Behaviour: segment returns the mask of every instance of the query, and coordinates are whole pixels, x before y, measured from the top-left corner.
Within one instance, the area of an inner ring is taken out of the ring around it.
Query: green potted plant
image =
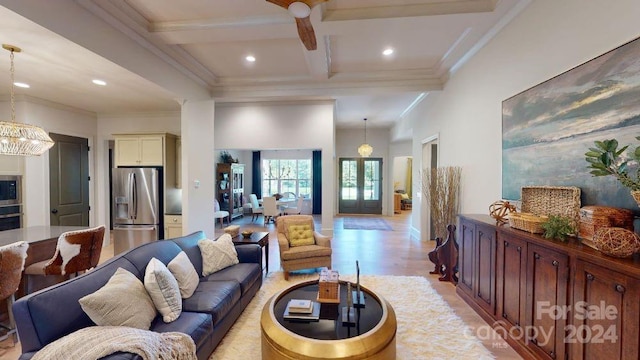
[[[603,176],[612,175],[616,177],[622,185],[630,189],[631,194],[640,206],[640,166],[637,165],[640,160],[640,146],[630,150],[626,156],[625,151],[629,148],[630,144],[618,149],[619,143],[615,138],[610,140],[594,141],[595,147],[591,147],[585,154],[586,160],[589,164],[588,168],[591,169],[590,173],[594,176]],[[635,165],[635,175],[630,175],[629,165]],[[640,135],[635,139],[640,140]]]

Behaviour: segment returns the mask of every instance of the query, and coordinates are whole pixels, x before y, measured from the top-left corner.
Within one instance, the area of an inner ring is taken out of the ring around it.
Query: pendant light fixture
[[[39,156],[51,148],[55,144],[44,130],[37,126],[15,122],[15,115],[14,74],[14,53],[20,52],[21,48],[3,43],[2,47],[10,52],[10,95],[11,117],[11,121],[0,121],[0,154],[9,155],[32,156]]]
[[[366,136],[366,124],[367,118],[364,118],[364,143],[358,147],[358,153],[363,157],[368,157],[372,154],[373,150],[373,148],[367,143]]]

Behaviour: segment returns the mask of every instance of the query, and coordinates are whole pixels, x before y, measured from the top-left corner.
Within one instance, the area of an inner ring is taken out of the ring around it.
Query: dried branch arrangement
[[[459,195],[461,175],[461,167],[439,167],[432,169],[423,169],[422,174],[422,190],[429,207],[434,226],[435,235],[442,239],[446,238],[448,224],[455,224],[456,216],[459,211]]]

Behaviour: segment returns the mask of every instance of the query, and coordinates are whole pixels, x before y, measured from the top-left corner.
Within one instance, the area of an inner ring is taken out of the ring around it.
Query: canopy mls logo
[[[619,311],[616,306],[608,305],[603,300],[598,304],[589,304],[584,301],[579,301],[572,305],[553,305],[548,301],[541,301],[536,303],[535,312],[535,319],[540,320],[550,319],[554,321],[565,319],[567,323],[564,327],[564,343],[614,343],[618,342],[617,328],[614,324],[606,326],[606,322],[614,322],[618,317]],[[538,326],[534,325],[514,326],[500,320],[492,324],[479,327],[474,334],[469,328],[465,330],[465,336],[474,336],[482,340],[488,340],[501,347],[501,341],[507,337],[519,341],[523,341],[527,344],[534,343],[540,346],[546,346],[554,341],[556,331],[555,326]],[[583,323],[579,325],[569,323],[573,319]]]

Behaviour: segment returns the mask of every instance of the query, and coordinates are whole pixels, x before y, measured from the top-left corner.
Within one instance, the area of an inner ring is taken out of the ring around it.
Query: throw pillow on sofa
[[[310,245],[314,245],[315,241],[313,236],[313,232],[309,224],[302,225],[291,225],[288,227],[289,239],[289,245],[292,247]]]
[[[198,245],[201,251],[203,262],[203,276],[207,276],[225,268],[239,263],[237,253],[231,237],[229,234],[224,234],[217,239],[216,241],[208,239],[199,240]]]
[[[199,283],[199,277],[192,263],[184,251],[181,251],[175,258],[170,261],[167,267],[177,281],[180,291],[181,297],[184,299],[191,297],[195,291]]]
[[[105,285],[93,293],[85,296],[78,300],[83,310],[96,325],[103,326],[127,326],[141,329],[148,330],[157,313],[154,305],[142,282],[134,275],[128,271],[122,268],[118,268],[114,274]]]
[[[182,311],[182,300],[179,286],[174,276],[164,264],[159,260],[155,258],[151,258],[145,270],[144,285],[154,304],[159,313],[163,316],[163,322],[168,323],[174,321],[179,317]]]

